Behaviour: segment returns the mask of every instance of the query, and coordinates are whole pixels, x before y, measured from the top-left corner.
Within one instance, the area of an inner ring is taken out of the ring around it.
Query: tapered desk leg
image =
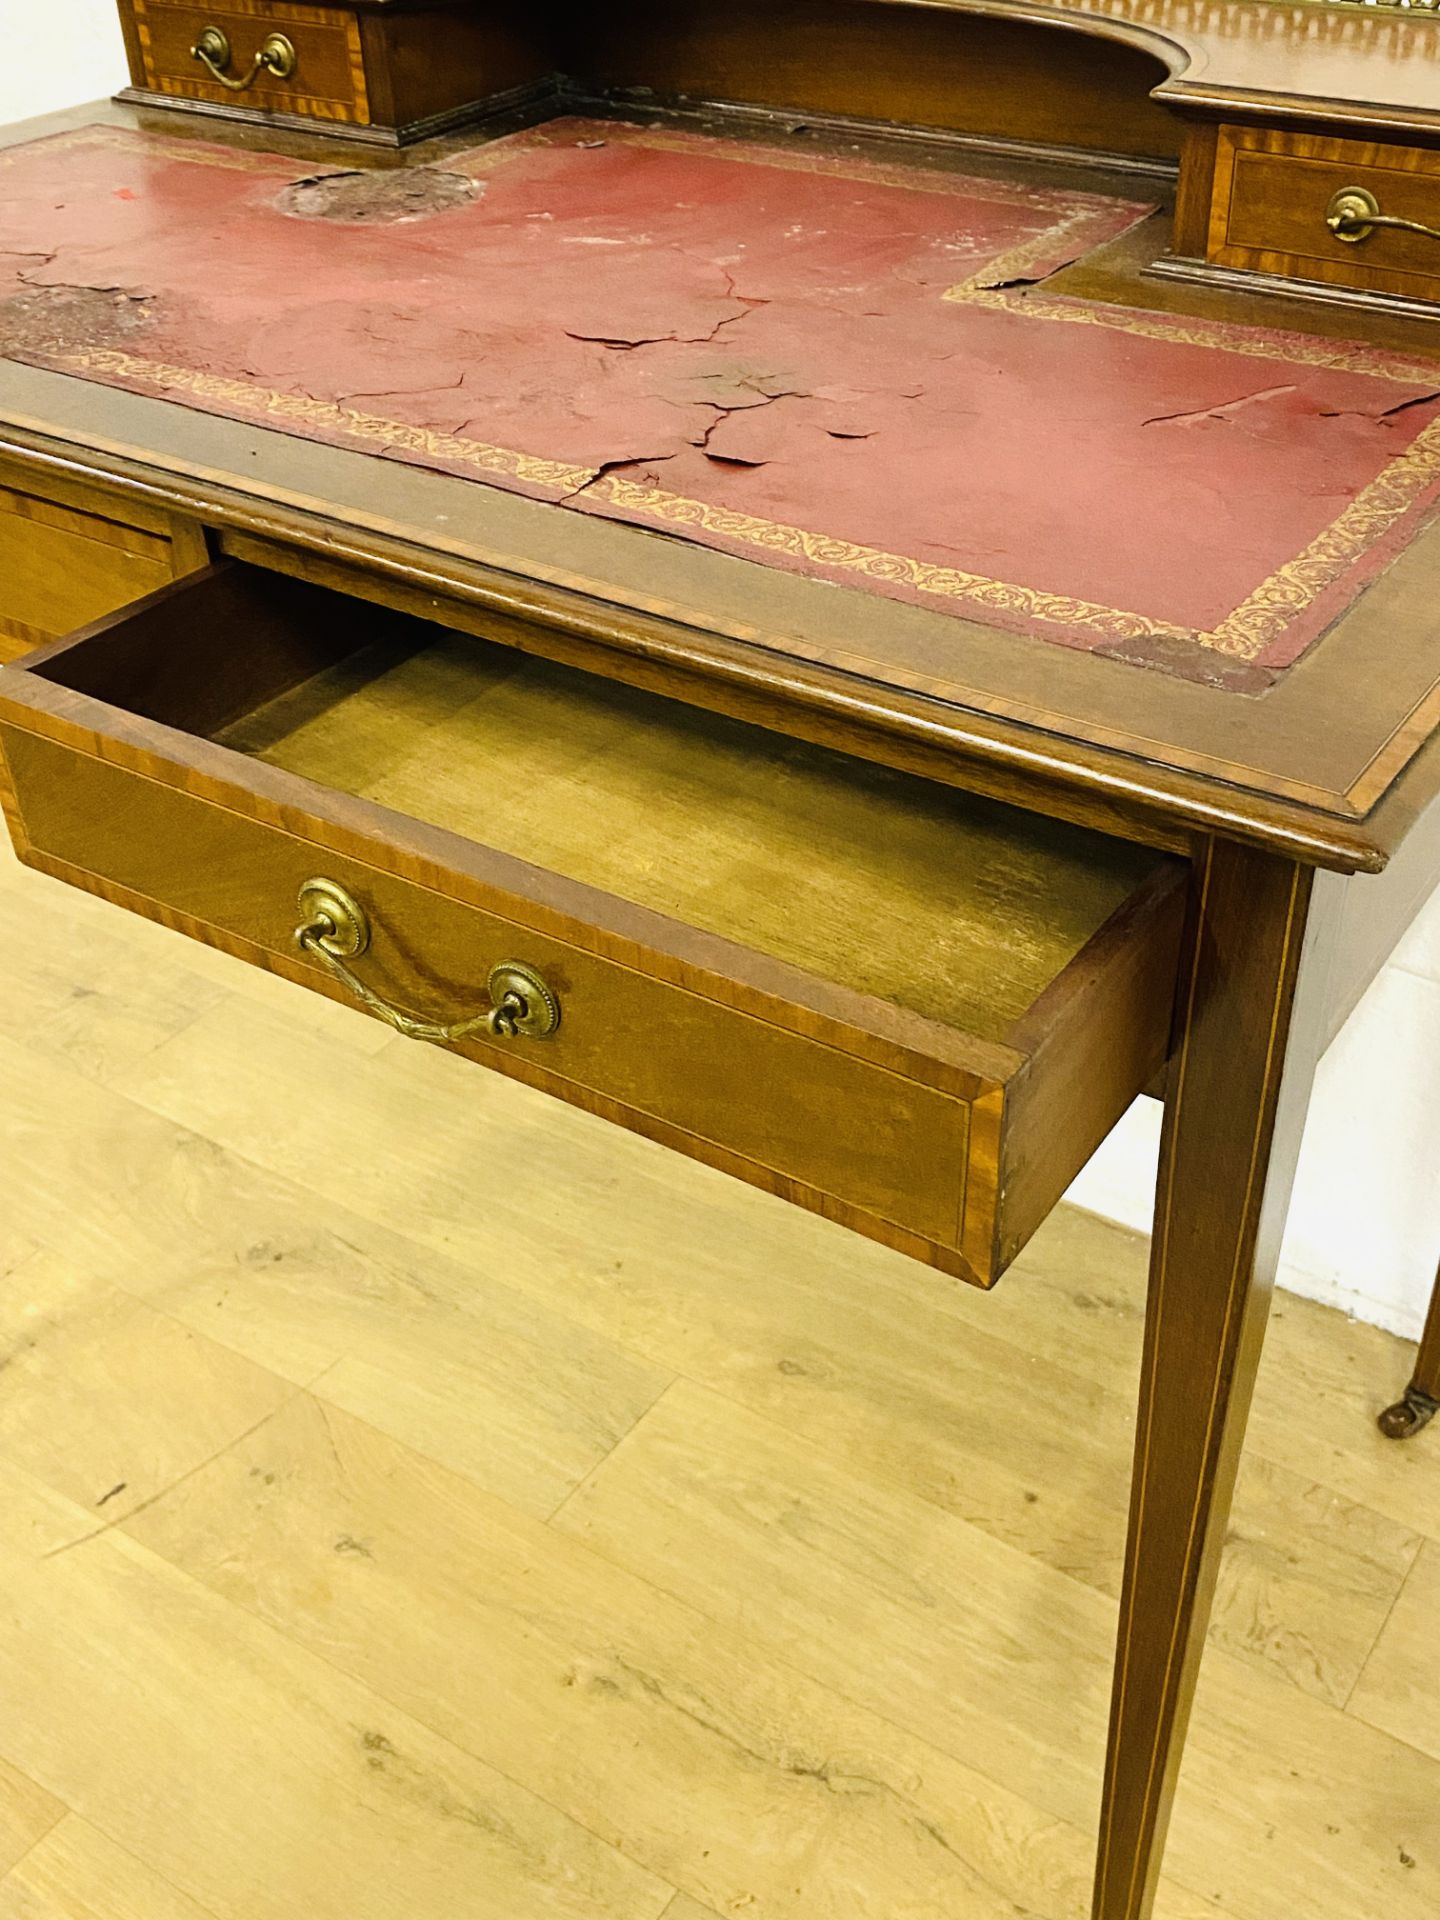
[[[1379,1417],[1380,1430],[1388,1437],[1395,1439],[1409,1438],[1423,1429],[1440,1411],[1440,1272],[1438,1274],[1412,1380],[1403,1398]]]
[[[1178,988],[1175,1051],[1169,1076],[1153,1243],[1133,1486],[1094,1906],[1095,1920],[1149,1920],[1263,1334],[1321,1031],[1331,897],[1308,871],[1275,856],[1216,841],[1199,860]]]

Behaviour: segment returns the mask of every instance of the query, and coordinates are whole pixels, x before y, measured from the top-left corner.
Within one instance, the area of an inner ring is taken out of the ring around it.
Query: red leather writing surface
[[[1058,299],[1036,281],[1146,214],[1136,203],[629,126],[563,120],[451,159],[443,172],[310,175],[284,158],[97,128],[0,153],[0,351],[7,356],[476,479],[985,623],[1251,691],[1299,656],[1422,523],[1440,488],[1440,409],[1433,375],[1352,345]]]

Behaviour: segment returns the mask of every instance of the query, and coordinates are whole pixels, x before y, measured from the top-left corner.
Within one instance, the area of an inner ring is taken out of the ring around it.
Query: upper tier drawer
[[[418,622],[235,562],[169,588],[0,674],[0,728],[16,847],[25,861],[310,986],[449,1036],[462,1052],[984,1285],[994,1280],[1166,1054],[1185,871],[1180,862]]]
[[[1207,257],[1215,264],[1426,300],[1440,299],[1440,237],[1376,226],[1359,237],[1341,237],[1327,224],[1331,209],[1369,204],[1381,215],[1440,229],[1440,150],[1356,141],[1281,130],[1226,126],[1220,130]]]
[[[175,98],[307,116],[314,119],[364,126],[370,118],[359,24],[355,14],[343,9],[292,4],[278,0],[133,0],[133,17],[146,87]]]

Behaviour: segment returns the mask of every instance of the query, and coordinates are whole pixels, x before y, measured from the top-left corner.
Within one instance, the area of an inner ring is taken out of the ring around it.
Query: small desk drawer
[[[1371,198],[1381,213],[1440,229],[1440,151],[1277,130],[1226,126],[1220,131],[1207,256],[1213,264],[1424,300],[1440,300],[1440,238],[1376,227],[1359,240],[1338,238],[1327,226],[1327,214],[1337,196],[1354,190]]]
[[[227,562],[0,673],[0,728],[15,843],[25,861],[312,987],[443,1027],[474,1014],[459,1051],[974,1281],[990,1285],[1165,1055],[1185,876],[1183,863],[418,622],[261,570]],[[301,909],[301,889],[319,877],[358,907],[369,937],[336,956],[296,942],[301,925],[344,933],[345,913]],[[495,976],[501,962],[532,969],[553,997],[559,1025],[545,1037],[525,1031],[547,1007],[542,987],[522,983],[508,1020],[484,1020],[515,986]]]
[[[361,126],[368,125],[370,115],[359,25],[356,15],[346,9],[292,4],[277,0],[132,0],[132,14],[146,86],[158,94],[216,105],[257,109]],[[193,50],[207,44],[225,50],[216,62],[229,85],[212,75]],[[256,68],[257,56],[277,34],[289,48],[289,55]],[[204,42],[207,32],[221,40]]]

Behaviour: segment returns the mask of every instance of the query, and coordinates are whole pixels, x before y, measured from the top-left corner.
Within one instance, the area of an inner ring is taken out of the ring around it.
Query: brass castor
[[[1388,1439],[1399,1440],[1411,1438],[1427,1426],[1440,1410],[1440,1401],[1412,1385],[1400,1401],[1386,1409],[1378,1418],[1379,1429]]]

